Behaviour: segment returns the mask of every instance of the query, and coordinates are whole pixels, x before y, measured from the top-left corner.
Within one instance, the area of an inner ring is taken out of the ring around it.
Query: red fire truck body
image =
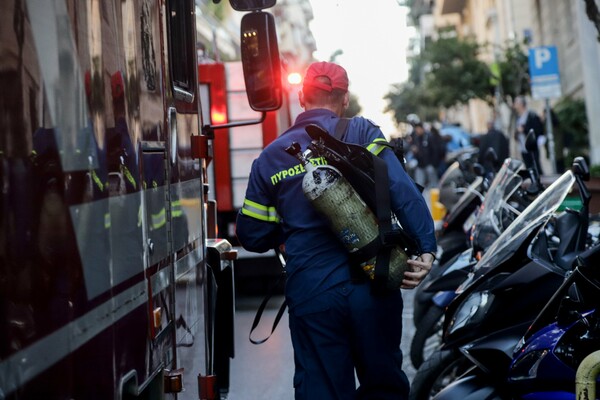
[[[220,235],[236,246],[237,242],[235,235],[235,220],[237,213],[242,206],[252,162],[268,144],[291,125],[289,110],[285,103],[279,110],[268,112],[263,121],[259,124],[237,126],[215,131],[214,150],[215,158],[212,171],[214,186],[209,194],[210,198],[216,200],[217,206],[218,223]],[[249,107],[246,100],[246,94],[241,61],[231,62],[212,62],[199,64],[198,73],[201,93],[205,89],[210,95],[210,115],[204,115],[214,124],[233,123],[259,119],[260,115]]]
[[[197,73],[195,4],[193,0],[5,0],[0,5],[0,200],[0,399],[116,399],[149,398],[214,399],[229,386],[229,361],[233,354],[233,264],[236,254],[229,242],[216,236],[216,222],[207,197],[209,161],[217,162],[220,153],[211,154],[211,141],[200,111],[207,100],[199,95]],[[268,13],[256,12],[241,27],[257,34],[260,45],[269,19]],[[250,62],[280,62],[272,41]],[[277,100],[262,98],[264,110],[277,108]],[[245,75],[252,82],[254,76],[251,71]]]

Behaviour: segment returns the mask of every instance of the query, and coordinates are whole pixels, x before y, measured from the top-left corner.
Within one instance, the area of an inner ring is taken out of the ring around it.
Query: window
[[[193,1],[189,0],[169,0],[168,5],[169,43],[170,53],[170,68],[171,76],[175,98],[190,103],[194,101],[195,87],[195,69],[196,63],[194,33],[194,8]]]

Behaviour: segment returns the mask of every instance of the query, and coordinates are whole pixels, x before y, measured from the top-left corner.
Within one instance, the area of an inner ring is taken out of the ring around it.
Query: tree
[[[530,80],[528,62],[528,58],[521,44],[517,41],[507,41],[505,45],[500,53],[493,69],[494,73],[495,88],[499,90],[496,107],[499,107],[501,103],[506,104],[511,111],[512,116],[509,122],[508,131],[512,132],[515,128],[517,115],[512,106],[514,99],[520,95],[526,95],[530,93]]]
[[[431,100],[422,86],[416,85],[411,81],[401,84],[394,84],[389,92],[383,97],[389,102],[384,111],[393,113],[393,118],[397,123],[406,122],[406,118],[408,114],[414,113],[424,120],[435,120],[438,116],[438,108],[432,104]]]
[[[443,107],[447,108],[459,104],[464,104],[473,98],[479,98],[491,101],[494,89],[491,79],[492,75],[488,66],[477,58],[481,47],[473,41],[456,39],[456,37],[440,38],[426,47],[422,54],[412,60],[408,82],[394,85],[384,98],[389,102],[386,111],[392,111],[395,119],[398,123],[405,121],[408,114],[415,113],[425,120],[433,120],[437,118],[439,109]]]
[[[589,141],[588,134],[589,128],[584,100],[564,97],[555,105],[554,109],[558,122],[558,130],[554,136],[561,135],[555,139],[563,143],[559,149],[560,151],[567,150],[565,161],[565,165],[570,166],[575,156],[584,156],[589,161]]]
[[[482,61],[477,58],[481,47],[474,40],[461,40],[455,37],[441,38],[427,46],[422,56],[428,65],[428,70],[425,75],[425,85],[431,97],[436,105],[448,108],[460,104],[465,104],[470,100],[476,98],[491,101],[491,94],[493,94],[492,76],[489,67]]]
[[[498,62],[498,76],[495,77],[500,84],[500,93],[502,101],[507,104],[512,104],[512,101],[516,96],[529,94],[530,90],[528,62],[528,58],[519,43],[515,41],[508,41],[505,46]]]

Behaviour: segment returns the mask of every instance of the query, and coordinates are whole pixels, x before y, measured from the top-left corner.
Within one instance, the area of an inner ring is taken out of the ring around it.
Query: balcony
[[[462,13],[462,12],[466,5],[466,0],[442,0],[442,4],[441,13],[442,15],[447,14],[458,13]]]

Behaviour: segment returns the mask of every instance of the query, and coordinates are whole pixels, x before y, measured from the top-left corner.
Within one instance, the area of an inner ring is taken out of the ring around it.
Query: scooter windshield
[[[523,240],[529,236],[532,232],[547,222],[564,200],[575,181],[575,176],[571,171],[567,171],[539,195],[508,227],[493,243],[474,267],[472,272],[458,289],[459,293],[463,291],[473,282],[481,276],[510,257],[522,244]]]
[[[523,163],[519,160],[507,158],[503,163],[501,168],[496,174],[487,192],[484,200],[480,207],[473,226],[471,237],[473,248],[477,251],[481,250],[485,252],[516,218],[522,212],[522,207],[515,201],[510,201],[523,182],[523,179],[518,172],[522,169]]]

